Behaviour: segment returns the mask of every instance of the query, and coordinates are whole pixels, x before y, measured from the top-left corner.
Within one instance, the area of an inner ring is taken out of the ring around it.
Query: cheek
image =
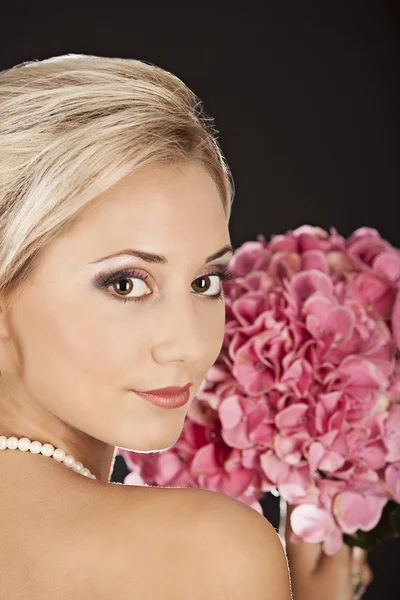
[[[34,319],[29,320],[28,315],[19,323],[23,371],[22,375],[28,388],[34,393],[43,393],[45,397],[57,395],[65,398],[70,394],[77,396],[90,395],[107,392],[114,392],[119,382],[123,387],[128,361],[132,372],[135,362],[135,339],[140,339],[132,328],[127,332],[126,322],[115,323],[100,318],[94,312],[90,314],[77,308],[65,307],[54,312],[36,310]]]

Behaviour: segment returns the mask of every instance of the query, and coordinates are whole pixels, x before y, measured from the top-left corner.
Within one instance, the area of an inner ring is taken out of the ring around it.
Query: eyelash
[[[117,272],[113,271],[108,271],[97,276],[95,280],[96,287],[101,289],[108,288],[115,283],[123,279],[136,278],[146,282],[149,278],[149,276],[134,268],[126,268]],[[198,279],[205,277],[218,276],[221,281],[228,281],[234,279],[236,275],[233,269],[229,266],[225,267],[217,267],[215,271],[211,272],[199,277]],[[121,300],[124,304],[131,301],[140,302],[144,300],[148,294],[140,297],[124,298],[124,297],[112,294],[117,300]],[[200,296],[204,296],[213,300],[223,300],[224,296],[222,286],[219,294],[211,296],[207,296],[204,294],[199,294]]]

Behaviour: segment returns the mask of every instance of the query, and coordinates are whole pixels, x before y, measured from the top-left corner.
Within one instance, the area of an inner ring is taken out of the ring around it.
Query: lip
[[[190,382],[183,386],[169,386],[167,387],[140,391],[140,393],[155,395],[159,395],[160,394],[164,396],[167,395],[173,395],[180,394],[189,389],[193,384]]]
[[[190,389],[192,382],[183,387],[170,386],[166,388],[159,388],[156,390],[141,392],[135,390],[131,390],[144,399],[152,404],[163,408],[172,409],[181,407],[188,403],[190,395]]]

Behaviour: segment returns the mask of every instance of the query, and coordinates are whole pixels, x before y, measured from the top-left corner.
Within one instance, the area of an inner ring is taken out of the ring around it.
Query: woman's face
[[[46,441],[67,449],[88,468],[108,445],[135,450],[149,451],[170,448],[180,436],[188,406],[169,410],[152,405],[130,390],[145,390],[191,382],[190,403],[206,374],[218,357],[223,342],[225,323],[225,303],[216,298],[223,287],[218,276],[209,276],[218,266],[227,266],[233,253],[229,252],[207,264],[206,259],[230,243],[228,224],[217,187],[203,167],[189,163],[181,171],[171,166],[150,165],[130,175],[98,197],[72,228],[51,243],[23,291],[7,314],[1,313],[2,403],[0,435],[5,428],[13,435]],[[121,253],[126,248],[165,256],[166,262],[162,264]],[[117,274],[124,269],[136,270],[135,275]],[[114,283],[101,285],[101,279],[110,281],[115,274]]]

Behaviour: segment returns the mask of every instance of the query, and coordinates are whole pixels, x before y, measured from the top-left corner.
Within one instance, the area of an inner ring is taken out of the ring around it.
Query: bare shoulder
[[[68,597],[119,600],[138,598],[152,600],[156,598],[203,600],[208,597],[217,600],[238,600],[244,597],[248,600],[290,600],[289,581],[285,554],[278,535],[267,520],[253,509],[233,498],[216,492],[196,489],[165,488],[113,485],[105,487],[95,501],[83,506],[79,516],[58,536],[64,540],[57,552],[53,545],[51,555],[46,556],[46,568],[51,570],[53,591],[57,584],[65,589],[68,580]]]
[[[241,600],[245,597],[249,600],[290,600],[290,580],[285,552],[277,533],[267,519],[252,508],[233,498],[216,492],[197,489],[161,488],[156,495],[154,488],[149,495],[153,500],[147,507],[144,521],[148,527],[141,531],[141,536],[158,540],[160,553],[156,553],[160,598],[190,598],[194,600],[209,598],[216,600]],[[144,570],[154,564],[155,556],[150,553],[146,555]],[[132,579],[132,592],[136,587]],[[133,516],[132,527],[136,524]]]
[[[291,600],[289,569],[286,555],[278,534],[268,520],[255,510],[242,502],[231,497],[213,492],[206,492],[208,505],[207,516],[208,559],[210,564],[211,588],[224,586],[224,594],[232,600],[238,600],[245,597],[249,600]],[[222,593],[221,598],[226,598]]]

